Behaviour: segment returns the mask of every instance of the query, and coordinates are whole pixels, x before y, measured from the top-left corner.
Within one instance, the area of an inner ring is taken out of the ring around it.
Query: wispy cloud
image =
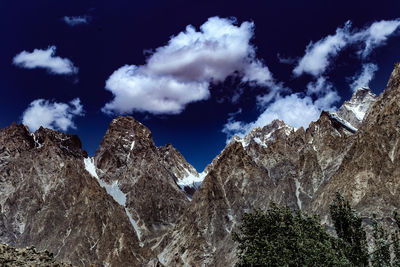
[[[82,24],[87,24],[90,22],[91,18],[90,16],[85,15],[83,16],[64,16],[62,19],[66,24],[73,27],[73,26],[84,25]]]
[[[277,57],[280,63],[285,64],[286,64],[290,65],[295,63],[296,61],[296,59],[295,58],[287,57],[282,56],[280,53],[277,53]]]
[[[293,73],[295,76],[299,76],[304,73],[308,73],[314,76],[318,76],[324,72],[330,63],[331,58],[335,57],[339,51],[343,49],[348,43],[349,29],[351,25],[348,21],[343,28],[338,28],[335,34],[327,36],[320,40],[315,43],[310,42],[306,49],[305,54],[299,61],[296,67],[294,68]]]
[[[56,50],[56,46],[50,46],[47,50],[38,49],[34,49],[33,52],[22,51],[13,58],[13,64],[19,67],[31,69],[38,68],[42,68],[47,69],[49,73],[53,74],[66,75],[76,74],[78,72],[78,68],[68,59],[55,56]]]
[[[365,58],[376,48],[385,44],[388,38],[396,32],[400,25],[400,19],[395,20],[386,21],[384,20],[372,23],[369,27],[359,32],[355,33],[352,37],[352,42],[360,42],[364,44],[364,47],[359,50],[359,54],[364,58]]]
[[[254,35],[254,24],[250,22],[244,22],[240,25],[233,19],[213,17],[203,24],[198,32],[192,25],[187,26],[186,30],[171,38],[166,46],[157,48],[154,53],[149,56],[144,66],[126,65],[115,71],[106,82],[106,89],[113,93],[114,99],[103,107],[103,112],[110,113],[129,113],[133,111],[146,112],[157,114],[178,114],[190,103],[207,99],[210,95],[209,84],[223,82],[228,76],[237,75],[242,81],[252,85],[265,86],[274,85],[273,77],[269,70],[256,56],[256,49],[250,42]]]
[[[76,98],[68,103],[64,103],[52,102],[48,100],[40,99],[34,100],[23,113],[22,118],[22,123],[28,126],[31,131],[35,131],[42,126],[48,128],[66,131],[70,128],[76,128],[76,127],[73,121],[76,116],[83,116],[84,114],[83,107],[80,102],[80,98]]]
[[[397,33],[400,25],[400,19],[397,19],[388,21],[384,20],[372,23],[371,25],[363,29],[351,29],[351,21],[346,22],[345,26],[337,29],[335,35],[329,35],[314,43],[310,42],[306,49],[305,54],[299,61],[293,71],[294,76],[298,76],[307,73],[317,77],[323,74],[332,63],[334,58],[346,47],[350,45],[358,46],[358,53],[362,59],[366,59],[371,52],[376,48],[385,44],[389,37]]]
[[[378,70],[378,66],[372,63],[368,63],[363,65],[362,70],[361,72],[353,76],[351,79],[353,81],[350,86],[350,88],[354,91],[358,90],[357,89],[365,87],[369,87],[369,84],[371,80],[372,80],[374,76],[376,71]]]

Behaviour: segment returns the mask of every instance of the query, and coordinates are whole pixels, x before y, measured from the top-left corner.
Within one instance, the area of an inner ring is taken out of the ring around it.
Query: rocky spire
[[[343,105],[338,109],[337,115],[346,121],[350,123],[353,127],[357,129],[360,127],[363,120],[366,114],[371,106],[376,100],[376,95],[368,88],[359,88],[352,96],[349,101],[345,101]]]

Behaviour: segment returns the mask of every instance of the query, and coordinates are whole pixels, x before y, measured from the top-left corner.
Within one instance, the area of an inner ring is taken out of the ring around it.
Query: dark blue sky
[[[303,92],[309,82],[315,81],[315,77],[306,73],[296,78],[292,72],[298,61],[304,56],[307,45],[335,33],[336,29],[344,26],[346,21],[351,20],[353,28],[360,30],[369,26],[374,22],[384,20],[395,20],[400,17],[400,1],[203,1],[68,1],[40,0],[36,1],[1,1],[0,32],[0,78],[2,82],[0,94],[0,127],[4,128],[14,121],[21,122],[23,113],[32,101],[40,98],[60,102],[68,102],[79,96],[86,115],[74,118],[76,129],[68,128],[67,132],[78,134],[89,154],[93,155],[114,115],[106,115],[100,109],[114,98],[105,88],[105,83],[112,73],[124,65],[144,65],[147,56],[144,52],[166,45],[170,37],[183,31],[189,23],[197,29],[211,17],[217,16],[221,18],[235,17],[239,25],[245,21],[252,21],[255,25],[254,35],[250,42],[256,47],[256,57],[268,67],[276,82],[296,92]],[[128,113],[152,130],[156,146],[171,143],[200,171],[224,148],[227,136],[222,130],[231,113],[242,110],[235,119],[245,122],[255,121],[262,111],[256,104],[256,97],[269,92],[271,88],[240,83],[237,78],[228,78],[225,82],[211,85],[209,99],[189,104],[179,115],[156,115],[138,112]],[[350,45],[335,56],[324,74],[342,99],[334,104],[338,106],[352,95],[349,78],[361,70],[363,63],[374,63],[378,68],[369,86],[377,94],[383,90],[395,62],[400,61],[400,37],[397,30],[385,43],[372,51],[367,60],[361,60],[355,52],[357,48]],[[31,52],[35,49],[46,49],[52,45],[56,46],[56,56],[69,59],[80,71],[75,75],[54,75],[41,68],[31,69],[18,67],[12,64],[14,57],[23,50]],[[88,24],[71,27],[61,19],[65,16],[85,16],[89,18]],[[297,60],[291,64],[283,64],[278,60],[277,53],[285,57]],[[242,93],[235,103],[230,100],[240,87]]]

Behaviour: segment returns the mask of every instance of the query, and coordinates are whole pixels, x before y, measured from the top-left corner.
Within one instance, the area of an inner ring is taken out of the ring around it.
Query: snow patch
[[[130,148],[130,151],[132,151],[134,147],[135,143],[135,141],[132,141]]]
[[[297,202],[297,206],[298,204],[299,209],[302,209],[302,203],[300,199],[300,190],[301,186],[299,181],[297,180],[299,179],[295,179],[296,190],[295,195],[296,193]]]
[[[178,179],[177,183],[179,187],[183,190],[184,190],[184,187],[191,187],[197,190],[201,185],[207,173],[203,172],[199,174],[195,174],[191,173],[186,169],[185,169],[188,174],[188,175],[181,179]]]
[[[125,210],[125,211],[131,223],[135,230],[139,241],[141,241],[141,233],[139,228],[135,221],[132,217],[128,210],[127,209],[126,207]],[[140,245],[142,246],[142,242]]]
[[[92,175],[90,176],[92,176],[99,180],[99,178],[96,172],[96,168],[94,164],[94,158],[88,157],[89,158],[84,158],[85,169]]]
[[[42,144],[40,144],[36,137],[34,133],[31,133],[31,137],[32,136],[35,143],[35,147],[37,148],[41,148],[42,146]]]
[[[329,112],[328,114],[333,118],[339,122],[351,131],[354,132],[355,132],[359,129],[356,128],[347,121],[338,116],[337,114],[333,112]]]
[[[362,121],[366,113],[367,109],[365,106],[359,105],[355,105],[345,104],[344,106],[349,110],[353,112],[356,117],[359,121]]]
[[[389,157],[392,163],[394,162],[396,148],[398,144],[399,139],[397,139],[394,145],[389,153]]]
[[[267,145],[261,141],[261,139],[257,137],[253,138],[253,140],[258,144],[264,147],[267,147]]]
[[[107,184],[100,179],[99,178],[96,172],[96,168],[94,164],[94,158],[85,158],[84,160],[85,168],[92,176],[96,178],[99,183],[101,187],[105,188],[108,194],[113,197],[114,200],[119,204],[125,208],[125,211],[130,221],[136,232],[137,236],[140,242],[140,238],[141,234],[139,228],[129,212],[126,207],[126,194],[123,193],[120,189],[118,185],[118,181],[115,181],[111,184]]]

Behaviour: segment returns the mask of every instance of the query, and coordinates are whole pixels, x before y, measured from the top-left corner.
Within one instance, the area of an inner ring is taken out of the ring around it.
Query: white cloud
[[[346,22],[344,27],[337,29],[335,34],[327,36],[314,43],[312,41],[306,48],[305,55],[299,61],[293,72],[296,77],[306,73],[310,74],[316,78],[307,84],[305,97],[295,93],[290,94],[290,90],[279,84],[274,83],[275,87],[272,85],[268,94],[257,96],[257,103],[262,112],[256,120],[248,123],[235,120],[234,116],[230,116],[222,131],[227,134],[228,140],[234,135],[244,136],[248,133],[255,127],[262,127],[270,123],[275,119],[279,119],[296,128],[302,126],[307,128],[310,122],[318,119],[322,110],[335,111],[336,109],[335,105],[340,99],[340,97],[332,85],[323,74],[332,62],[333,58],[348,45],[354,45],[363,61],[371,52],[375,48],[384,44],[391,35],[395,34],[400,25],[400,20],[374,22],[364,29],[360,29],[351,30],[351,21]],[[352,89],[355,90],[359,87],[368,86],[378,68],[375,64],[364,64],[361,72],[353,77]],[[291,63],[278,54],[278,59],[284,63]],[[283,97],[282,92],[288,95]]]
[[[254,34],[254,25],[251,21],[236,25],[236,20],[216,17],[212,17],[202,25],[198,31],[191,25],[187,26],[186,30],[171,38],[165,46],[157,48],[153,54],[148,57],[145,66],[126,65],[115,71],[106,82],[106,87],[114,96],[113,100],[105,105],[102,110],[107,113],[129,113],[133,111],[147,112],[155,114],[176,114],[181,112],[187,104],[209,98],[209,84],[223,82],[229,75],[239,75],[242,81],[261,86],[269,86],[274,84],[272,76],[269,70],[256,56],[255,47],[249,42]]]
[[[297,66],[294,68],[293,72],[297,77],[304,73],[308,73],[314,76],[317,76],[323,73],[328,66],[331,58],[337,55],[339,51],[345,47],[348,41],[350,22],[346,22],[344,28],[337,28],[335,35],[330,35],[322,39],[315,43],[311,43],[307,46],[305,54],[299,61]]]
[[[319,79],[314,82],[310,82],[307,86],[307,96],[302,96],[296,92],[283,97],[279,94],[284,90],[273,90],[267,95],[257,97],[258,106],[263,110],[255,121],[247,123],[234,120],[236,113],[230,114],[227,122],[224,126],[222,131],[227,135],[227,142],[229,142],[230,138],[235,135],[242,137],[249,133],[254,127],[262,127],[272,122],[273,120],[278,119],[293,127],[297,128],[301,127],[308,128],[311,121],[316,121],[319,117],[322,110],[336,111],[336,108],[334,104],[338,102],[340,98],[336,90],[334,90],[333,85],[323,77],[319,77]],[[312,95],[316,97],[313,101]],[[286,88],[286,92],[290,89]]]
[[[388,21],[383,20],[378,22],[372,23],[369,27],[364,30],[357,33],[352,37],[354,42],[359,41],[363,42],[365,44],[364,49],[360,50],[359,52],[364,58],[368,56],[376,47],[384,45],[389,37],[396,32],[400,25],[400,19]]]
[[[84,24],[88,24],[90,20],[91,17],[86,15],[84,16],[64,16],[62,19],[67,25],[72,26],[76,26]]]
[[[237,135],[242,137],[251,131],[254,127],[262,127],[277,119],[282,120],[289,125],[297,128],[302,126],[307,128],[310,122],[318,119],[321,109],[315,105],[310,96],[302,97],[297,94],[292,94],[285,97],[280,97],[266,108],[254,122],[247,123],[238,121],[230,120],[225,124],[222,131],[227,134],[228,140],[234,135]]]
[[[319,95],[324,92],[328,91],[333,87],[331,83],[327,82],[326,78],[322,76],[319,76],[317,80],[313,82],[309,82],[306,87],[307,87],[307,95]]]
[[[22,123],[28,126],[31,131],[35,131],[42,126],[48,128],[66,131],[70,128],[76,128],[73,119],[77,116],[83,116],[84,114],[83,107],[80,102],[80,98],[76,98],[68,103],[51,102],[47,100],[41,99],[34,100],[23,113],[22,118]]]
[[[315,43],[310,43],[307,47],[304,56],[299,61],[293,72],[294,76],[299,76],[305,73],[307,73],[317,77],[324,73],[330,64],[331,64],[334,57],[347,46],[352,44],[358,46],[358,54],[364,59],[376,48],[385,44],[387,39],[392,35],[396,33],[400,25],[400,19],[395,20],[374,22],[369,26],[361,30],[357,29],[351,30],[351,23],[349,20],[343,28],[338,28],[335,34],[323,38]]]
[[[16,55],[13,59],[13,64],[20,67],[25,68],[31,69],[38,68],[42,68],[47,69],[50,73],[54,74],[58,74],[69,75],[78,73],[78,68],[74,66],[72,62],[68,59],[55,56],[56,48],[55,46],[51,46],[46,50],[36,49],[32,52],[23,51]]]
[[[377,65],[372,63],[368,63],[363,65],[362,70],[359,74],[354,75],[351,79],[353,81],[350,86],[354,93],[357,89],[365,87],[369,87],[369,84],[371,80],[372,80],[374,76],[376,71],[378,70],[378,66]]]

